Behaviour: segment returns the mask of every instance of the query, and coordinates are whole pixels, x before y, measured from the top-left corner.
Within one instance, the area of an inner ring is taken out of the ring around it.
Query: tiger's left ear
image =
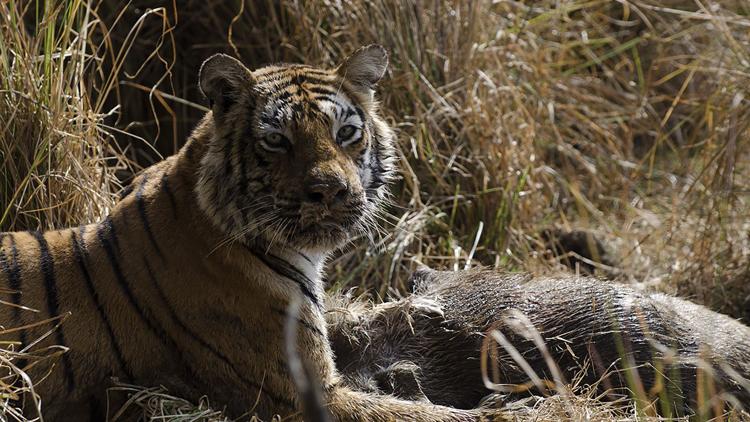
[[[338,74],[356,86],[366,90],[372,90],[384,74],[388,65],[388,54],[384,47],[377,44],[373,44],[357,49],[354,53],[347,57],[341,65],[336,69]]]
[[[216,54],[205,60],[199,71],[199,87],[203,94],[208,98],[211,103],[211,107],[217,115],[225,111],[243,95],[255,81],[251,71],[242,64],[239,60],[223,54]]]

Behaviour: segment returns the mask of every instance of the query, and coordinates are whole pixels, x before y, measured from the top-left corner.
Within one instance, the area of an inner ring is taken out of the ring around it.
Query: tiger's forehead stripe
[[[306,65],[292,64],[281,64],[277,65],[266,66],[253,71],[253,75],[257,77],[265,77],[292,72],[292,71],[303,72],[311,74],[326,75],[331,75],[330,71],[325,70]]]
[[[266,75],[256,76],[256,82],[258,87],[263,91],[270,93],[290,85],[306,86],[310,87],[322,85],[331,87],[336,90],[340,83],[335,74],[326,73],[314,73],[306,71],[300,71],[288,70],[288,71]]]
[[[364,113],[342,89],[341,83],[334,73],[307,67],[292,66],[290,67],[275,67],[262,69],[254,73],[257,79],[257,89],[266,96],[266,105],[259,110],[259,125],[260,129],[284,130],[287,125],[296,121],[304,115],[313,119],[325,119],[327,124],[332,125],[334,130],[345,124],[353,124],[361,126],[366,121]]]

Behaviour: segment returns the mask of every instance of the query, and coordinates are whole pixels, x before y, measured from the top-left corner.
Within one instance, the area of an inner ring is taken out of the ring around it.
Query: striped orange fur
[[[11,291],[7,301],[38,310],[38,314],[10,306],[0,307],[0,320],[5,327],[19,327],[49,318],[68,315],[64,323],[37,345],[29,344],[51,329],[51,323],[7,333],[3,338],[35,351],[55,345],[70,348],[58,361],[22,362],[34,380],[48,373],[35,387],[42,399],[45,418],[54,421],[103,420],[110,377],[143,385],[165,385],[175,394],[195,401],[206,394],[214,406],[235,417],[249,411],[267,419],[275,414],[300,419],[300,404],[287,368],[282,332],[290,300],[302,298],[296,349],[323,386],[324,404],[336,420],[380,421],[403,420],[446,421],[477,420],[480,414],[350,390],[340,383],[327,336],[324,312],[322,273],[326,255],[349,240],[352,233],[368,230],[394,170],[393,133],[378,115],[373,89],[385,70],[387,59],[383,47],[371,46],[358,50],[336,69],[328,70],[298,65],[277,65],[251,71],[227,56],[214,56],[203,65],[199,82],[212,107],[180,152],[141,172],[108,217],[99,223],[56,231],[0,234],[0,278]]]

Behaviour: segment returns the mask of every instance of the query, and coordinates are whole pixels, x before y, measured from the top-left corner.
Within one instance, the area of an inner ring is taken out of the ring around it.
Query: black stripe
[[[329,96],[321,95],[316,95],[312,97],[318,101],[322,101],[331,103],[338,107],[338,108],[342,110],[349,109],[350,107],[341,103],[341,102],[337,101],[336,99]],[[336,110],[337,114],[340,111]]]
[[[270,118],[281,122],[282,114],[285,114],[286,110],[290,107],[278,107],[273,110],[273,114]]]
[[[265,124],[276,128],[281,128],[281,126],[277,119],[272,117],[269,117],[265,115],[261,115],[260,117],[260,121]]]
[[[282,64],[280,68],[265,71],[257,76],[262,80],[276,76],[286,73],[297,72],[302,71],[306,73],[313,74],[321,76],[330,76],[330,72],[323,70],[304,65],[284,65]]]
[[[98,238],[103,247],[111,265],[114,274],[122,290],[129,302],[143,322],[156,338],[162,340],[165,344],[167,349],[175,352],[191,378],[200,379],[200,376],[189,363],[189,360],[185,358],[184,352],[178,347],[176,342],[159,323],[153,315],[140,305],[135,296],[128,281],[122,272],[119,262],[112,245],[110,238],[115,236],[115,229],[114,224],[110,222],[109,226],[104,225],[100,225],[98,231]]]
[[[9,289],[12,291],[13,313],[13,323],[17,326],[22,326],[23,322],[21,316],[21,310],[19,306],[21,305],[21,285],[20,268],[18,262],[18,252],[13,234],[7,234],[11,240],[10,244],[12,262],[8,263],[8,258],[2,250],[2,241],[6,234],[0,232],[0,263],[3,273],[7,275]],[[27,344],[26,331],[22,329],[19,334],[19,340],[21,344],[21,350]],[[24,368],[28,362],[24,359],[20,359],[16,365],[20,368]]]
[[[189,360],[185,358],[185,354],[178,346],[176,342],[150,312],[141,306],[137,300],[126,277],[122,272],[119,262],[111,243],[110,238],[115,236],[115,229],[114,225],[111,221],[108,226],[104,225],[100,225],[98,231],[98,236],[107,256],[119,285],[133,308],[144,323],[152,333],[166,344],[167,348],[177,353],[180,360],[192,378],[200,378],[200,376],[189,363]]]
[[[356,105],[354,105],[354,108],[358,116],[362,122],[366,122],[366,120],[365,115],[362,109]]]
[[[35,231],[31,233],[38,243],[40,255],[40,266],[43,276],[46,290],[47,304],[50,317],[55,317],[59,315],[59,296],[54,269],[54,260],[49,250],[49,246],[42,232]],[[69,392],[75,390],[75,381],[69,353],[62,354],[64,372],[67,382],[67,387]],[[66,343],[62,326],[59,326],[56,332],[56,340],[59,345],[66,347]]]
[[[325,335],[319,328],[308,322],[300,318],[295,318],[299,325],[311,331],[317,335],[325,339]],[[276,308],[272,306],[271,309],[274,312],[282,316],[287,320],[290,316],[286,311],[282,309]]]
[[[296,252],[309,263],[312,265],[315,265],[309,257],[305,254],[301,252],[297,251]]]
[[[341,91],[332,88],[328,86],[314,86],[306,89],[305,90],[312,93],[317,94],[321,96],[331,96],[335,97],[341,94]]]
[[[316,102],[306,102],[305,104],[307,105],[309,109],[313,110],[317,113],[322,113],[322,111]]]
[[[10,234],[9,236],[11,240],[11,255],[12,261],[10,274],[11,274],[16,293],[14,295],[14,303],[20,305],[22,297],[22,285],[21,270],[19,262],[19,256],[14,234]],[[24,348],[27,343],[27,334],[25,330],[20,332],[19,340]],[[17,322],[19,326],[22,325],[21,310],[20,308],[16,308],[15,313],[18,319]],[[24,359],[19,361],[18,367],[23,368],[26,366],[27,361]]]
[[[304,110],[304,106],[302,102],[294,102],[290,104],[290,108],[292,112],[292,117],[293,119],[298,120],[302,118]]]
[[[149,328],[153,330],[158,338],[155,328],[150,320],[146,318],[140,305],[137,301],[131,289],[129,284],[122,271],[120,265],[114,245],[114,239],[116,239],[116,234],[114,225],[111,219],[108,218],[108,224],[100,224],[97,231],[98,239],[105,251],[111,268],[119,285],[121,290],[125,295],[131,305],[139,316]]]
[[[267,81],[274,83],[269,83],[275,91],[281,91],[291,86],[302,86],[303,84],[325,86],[331,87],[336,83],[336,79],[327,80],[307,75],[297,75],[291,76],[287,77],[281,78],[271,78]]]
[[[111,216],[108,215],[99,225],[99,231],[103,231],[107,233],[110,237],[110,245],[114,247],[114,251],[118,253],[120,252],[119,240],[114,230],[113,222]]]
[[[154,335],[168,343],[168,347],[177,352],[181,360],[191,373],[191,375],[197,377],[197,375],[188,362],[172,337],[168,336],[163,327],[156,325],[151,319],[147,317],[145,312],[136,299],[125,276],[122,272],[120,265],[109,237],[115,235],[115,229],[114,224],[110,221],[109,225],[100,225],[97,233],[100,241],[103,247],[116,278],[123,292],[139,316]],[[290,403],[269,392],[265,393],[273,399],[283,402]],[[250,384],[259,389],[261,387],[256,384]],[[146,268],[150,272],[150,266]]]
[[[313,75],[325,77],[329,77],[333,78],[335,76],[329,71],[316,68],[308,66],[301,67],[305,73],[309,75]]]
[[[332,86],[336,82],[334,79],[326,80],[307,75],[300,75],[294,80],[300,85],[304,83],[313,85]]]
[[[274,102],[279,102],[284,101],[288,99],[297,93],[297,91],[291,92],[293,91],[286,90],[288,91],[284,91],[277,95],[269,98],[269,102],[273,101]]]
[[[163,192],[167,195],[171,205],[174,219],[177,219],[178,215],[178,211],[176,199],[170,187],[168,177],[168,172],[164,171],[162,175],[160,187]]]
[[[236,370],[229,358],[184,323],[175,310],[173,305],[166,295],[156,277],[151,266],[145,256],[143,257],[144,266],[153,285],[157,291],[158,296],[170,315],[171,318],[176,325],[185,332],[197,343],[208,350],[223,362],[239,380],[246,385],[254,388],[266,394],[275,402],[284,404],[294,409],[294,403],[267,390],[260,384],[245,378],[240,372]]]
[[[249,251],[255,255],[260,260],[270,269],[282,277],[292,280],[297,284],[304,295],[319,309],[321,309],[321,305],[318,299],[309,288],[315,284],[304,274],[292,265],[283,259],[272,254],[255,250],[251,247],[247,247]]]
[[[347,119],[356,113],[353,107],[347,107],[345,110],[344,120],[345,119]]]
[[[160,259],[164,260],[164,257],[152,231],[148,218],[145,201],[144,200],[143,195],[147,181],[146,175],[144,174],[141,182],[136,193],[136,202],[139,215],[145,231],[149,240]]]
[[[286,66],[284,66],[279,68],[267,71],[263,73],[258,75],[259,81],[264,82],[275,81],[281,79],[285,77],[292,77],[292,72],[296,69]]]
[[[183,363],[187,362],[182,353],[177,347],[176,343],[172,338],[167,335],[165,330],[150,318],[146,314],[145,310],[141,306],[137,300],[132,290],[130,285],[122,271],[120,265],[117,255],[113,246],[112,239],[116,236],[114,224],[110,221],[109,225],[100,224],[97,231],[98,238],[106,254],[113,272],[120,288],[139,317],[156,338],[168,343],[168,347],[178,353],[179,357]],[[189,365],[185,365],[188,369],[192,377],[196,375]]]
[[[133,191],[134,187],[132,182],[126,186],[122,189],[119,195],[121,201],[122,200],[124,199]]]
[[[80,240],[77,237],[75,232],[72,233],[72,242],[74,257],[84,277],[87,289],[98,312],[105,325],[109,338],[111,344],[122,373],[126,375],[128,379],[133,380],[132,371],[128,368],[121,349],[118,343],[112,327],[112,324],[107,314],[104,310],[97,291],[93,283],[89,272],[86,263],[88,259],[88,255],[85,244],[85,226],[81,226],[79,230]]]
[[[15,237],[11,234],[9,236],[11,240],[11,250],[12,266],[10,270],[9,276],[11,285],[11,289],[15,290],[18,296],[18,300],[20,303],[21,277],[21,270],[19,265],[18,252]]]

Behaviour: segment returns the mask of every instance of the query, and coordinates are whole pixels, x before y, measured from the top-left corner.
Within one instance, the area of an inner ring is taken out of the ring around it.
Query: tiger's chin
[[[344,246],[353,240],[356,228],[360,226],[365,217],[363,213],[350,209],[343,212],[331,212],[331,210],[322,210],[316,213],[309,209],[296,215],[294,229],[290,234],[286,243],[292,247],[313,252],[328,253]]]
[[[343,246],[351,240],[352,225],[348,224],[338,224],[325,222],[311,224],[297,232],[294,236],[294,245],[305,250],[311,250],[319,252],[329,252]]]

